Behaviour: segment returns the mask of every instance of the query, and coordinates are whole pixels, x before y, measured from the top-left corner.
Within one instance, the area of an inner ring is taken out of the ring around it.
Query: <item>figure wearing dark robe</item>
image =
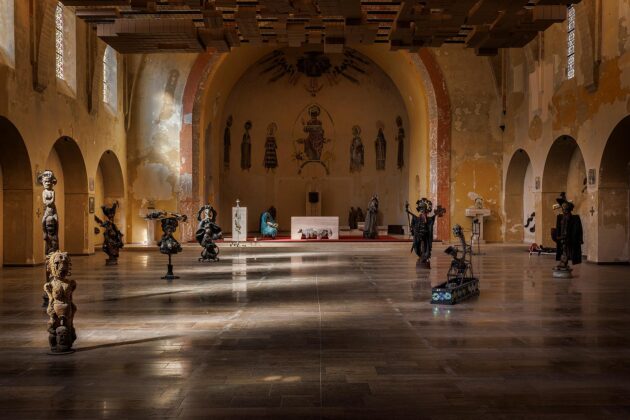
[[[275,134],[277,130],[277,126],[275,123],[271,123],[267,129],[267,138],[265,144],[264,167],[268,170],[266,171],[272,170],[278,167],[277,148],[277,144]]]
[[[557,216],[555,232],[557,246],[556,251],[556,260],[560,262],[561,267],[567,268],[570,260],[574,265],[582,263],[583,230],[580,217],[581,216],[572,214],[574,206],[570,201],[565,201],[561,204],[562,213]]]
[[[364,231],[362,236],[367,239],[376,239],[378,236],[378,227],[377,222],[379,201],[377,195],[373,195],[369,203],[366,214]]]
[[[426,268],[430,268],[430,260],[432,252],[432,245],[434,233],[434,226],[437,217],[441,217],[445,214],[445,209],[438,205],[434,213],[432,202],[426,198],[422,198],[416,202],[416,207],[417,215],[409,211],[409,206],[407,203],[405,207],[406,212],[410,218],[410,229],[413,236],[413,242],[412,249]],[[432,212],[435,214],[431,215]]]
[[[354,207],[351,207],[349,213],[348,219],[349,229],[353,230],[358,228],[357,217],[357,212]]]
[[[361,128],[358,126],[354,126],[352,129],[353,139],[351,144],[350,153],[350,173],[360,172],[364,165],[364,147],[360,136],[361,132]]]
[[[242,137],[241,150],[241,170],[249,170],[251,167],[251,139],[249,131],[252,127],[251,121],[247,121],[244,126],[245,132]]]
[[[396,138],[398,145],[397,164],[398,170],[402,170],[404,166],[404,147],[405,131],[403,127],[403,123],[402,119],[399,115],[396,119],[396,123],[398,128],[398,132]]]
[[[317,161],[321,160],[324,145],[326,142],[324,131],[322,123],[318,118],[321,112],[319,106],[314,105],[309,108],[308,112],[310,117],[309,121],[304,123],[303,131],[307,133],[307,137],[303,140],[304,144],[304,153],[309,161]]]
[[[366,222],[365,221],[365,216],[361,208],[359,207],[357,207],[356,212],[357,222],[360,223]]]
[[[230,168],[230,163],[231,141],[231,129],[233,122],[233,118],[231,115],[227,118],[226,125],[224,132],[224,167],[226,170]]]
[[[379,127],[378,130],[377,138],[375,142],[376,160],[376,170],[385,170],[386,164],[386,141],[383,130],[383,127]]]

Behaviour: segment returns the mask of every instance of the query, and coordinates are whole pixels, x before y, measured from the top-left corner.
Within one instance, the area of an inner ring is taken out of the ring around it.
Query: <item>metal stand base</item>
[[[552,274],[554,278],[572,278],[572,270],[571,268],[559,267],[555,267],[553,270]]]
[[[167,272],[165,276],[161,277],[161,279],[171,280],[175,279],[179,279],[179,277],[174,275],[173,270],[173,266],[172,264],[168,264],[167,267]]]
[[[118,265],[118,261],[117,259],[113,259],[109,258],[105,260],[106,266],[117,265]]]
[[[465,278],[462,284],[448,283],[448,282],[432,288],[432,295],[431,304],[441,304],[452,305],[480,294],[479,287],[479,279],[472,277],[474,278]]]
[[[62,352],[60,351],[53,351],[51,350],[46,353],[49,355],[68,355],[73,353],[77,350],[71,349],[70,350]]]

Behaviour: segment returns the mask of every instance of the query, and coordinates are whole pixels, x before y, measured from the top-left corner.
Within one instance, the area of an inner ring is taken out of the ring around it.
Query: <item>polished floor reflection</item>
[[[166,259],[157,252],[125,251],[118,267],[105,267],[103,255],[73,258],[73,275],[78,284],[76,302],[77,353],[67,356],[47,356],[46,316],[41,306],[43,268],[4,268],[0,272],[0,408],[1,418],[261,418],[504,418],[509,419],[562,418],[567,419],[630,418],[630,267],[583,265],[575,269],[575,279],[561,280],[551,278],[552,257],[530,257],[520,247],[486,246],[484,255],[474,259],[481,282],[481,296],[453,307],[429,305],[430,287],[443,280],[450,259],[437,247],[431,273],[418,268],[407,244],[310,244],[300,247],[223,249],[219,264],[197,263],[198,248],[189,248],[173,259],[178,280],[163,281]]]

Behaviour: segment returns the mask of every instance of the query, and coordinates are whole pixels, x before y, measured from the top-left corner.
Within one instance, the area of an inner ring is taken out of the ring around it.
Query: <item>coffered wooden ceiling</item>
[[[62,0],[63,5],[75,7],[77,16],[95,26],[99,37],[121,53],[143,53],[216,50],[226,51],[244,44],[299,47],[305,44],[321,44],[327,52],[340,52],[344,46],[379,43],[387,43],[394,49],[416,50],[421,47],[437,47],[447,43],[461,43],[483,55],[495,55],[499,48],[522,47],[532,40],[538,32],[566,19],[568,4],[578,3],[582,0],[414,0],[410,1],[364,0]]]

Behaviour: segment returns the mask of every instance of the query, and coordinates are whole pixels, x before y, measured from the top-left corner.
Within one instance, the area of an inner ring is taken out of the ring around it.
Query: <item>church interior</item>
[[[227,418],[630,419],[630,3],[623,0],[0,0],[0,404],[3,418]]]

